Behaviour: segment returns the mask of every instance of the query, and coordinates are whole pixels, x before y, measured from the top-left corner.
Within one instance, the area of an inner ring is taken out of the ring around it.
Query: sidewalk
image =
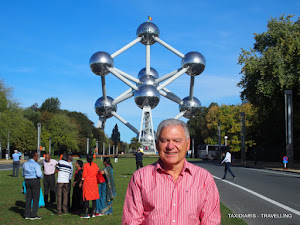
[[[257,160],[256,165],[254,161],[247,161],[246,163],[242,163],[237,160],[235,160],[232,164],[232,165],[249,167],[254,168],[263,169],[267,169],[271,170],[287,172],[300,173],[300,164],[299,162],[295,162],[293,168],[289,168],[289,164],[287,164],[287,169],[282,168],[284,167],[283,163],[279,162],[266,162],[258,161]]]

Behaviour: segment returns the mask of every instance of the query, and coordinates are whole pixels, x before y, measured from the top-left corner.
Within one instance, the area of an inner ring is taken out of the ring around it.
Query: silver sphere
[[[154,69],[155,68],[150,67],[150,74],[148,74],[150,76],[153,76],[155,78],[159,78],[158,72]],[[148,75],[146,74],[146,68],[144,68],[141,70],[140,71],[138,75],[138,78],[140,78],[146,75]]]
[[[160,33],[158,28],[154,23],[150,22],[146,22],[142,24],[138,27],[138,28],[136,33],[137,37],[142,37],[141,43],[145,45],[151,45],[155,43],[156,42],[153,37],[159,37]]]
[[[146,75],[144,76],[139,78],[139,79],[142,83],[143,84],[139,84],[136,86],[146,85],[150,85],[154,86],[153,85],[157,86],[155,83],[156,78],[152,76],[148,76]]]
[[[188,66],[188,71],[186,72],[187,74],[192,76],[196,76],[200,74],[204,71],[206,65],[206,61],[204,57],[201,53],[195,52],[188,52],[182,60],[182,66],[183,68],[187,68]]]
[[[201,104],[199,100],[196,98],[194,96],[192,100],[190,100],[190,97],[185,97],[180,104],[179,107],[180,112],[185,111],[186,111],[184,115],[183,115],[184,117],[189,119],[190,118],[196,113],[201,106]]]
[[[92,72],[98,75],[104,76],[110,73],[107,68],[108,67],[112,67],[114,66],[114,62],[112,58],[108,53],[101,51],[100,51],[93,54],[89,62]]]
[[[151,85],[143,85],[139,86],[139,89],[134,92],[134,96],[135,102],[138,107],[142,109],[146,105],[151,107],[151,109],[155,108],[158,104],[160,100],[160,95],[155,86]]]
[[[104,97],[100,97],[95,103],[95,111],[98,116],[101,117],[109,118],[112,117],[111,111],[112,113],[112,111],[116,112],[117,111],[117,107],[116,105],[112,105],[112,103],[114,99],[108,96],[107,97],[106,101],[105,99],[104,101]]]

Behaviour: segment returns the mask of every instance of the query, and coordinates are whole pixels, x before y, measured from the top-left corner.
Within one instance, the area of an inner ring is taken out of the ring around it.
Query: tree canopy
[[[284,90],[293,90],[294,114],[294,133],[296,146],[299,146],[300,140],[299,136],[300,132],[299,122],[300,108],[300,54],[300,20],[293,20],[293,16],[289,15],[284,15],[277,18],[271,18],[268,22],[267,31],[260,34],[254,34],[255,43],[253,48],[247,51],[243,49],[239,57],[239,64],[243,66],[241,72],[242,78],[238,85],[242,88],[241,98],[248,101],[257,108],[257,123],[254,125],[257,132],[257,139],[263,150],[269,149],[269,156],[280,154],[284,154],[285,149],[284,106]]]

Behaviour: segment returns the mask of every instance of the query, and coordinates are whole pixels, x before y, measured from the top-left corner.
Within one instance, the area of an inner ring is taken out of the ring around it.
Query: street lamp
[[[292,90],[286,90],[284,94],[285,98],[285,122],[286,140],[286,154],[288,158],[291,167],[292,166],[293,166],[294,157],[293,150],[293,105]]]
[[[51,136],[49,139],[49,153],[51,157]]]
[[[37,147],[38,159],[40,159],[40,153],[41,139],[41,123],[39,123],[37,124],[38,130],[38,145],[37,143],[38,146]]]
[[[227,147],[227,142],[228,136],[226,136],[224,137],[225,141],[225,147]]]

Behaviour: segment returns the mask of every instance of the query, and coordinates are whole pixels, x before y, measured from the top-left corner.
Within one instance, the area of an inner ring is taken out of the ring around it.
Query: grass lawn
[[[125,158],[119,157],[119,162],[116,164],[111,158],[114,169],[114,176],[116,185],[117,195],[113,203],[113,209],[114,211],[112,216],[106,216],[87,219],[82,219],[77,215],[69,214],[60,217],[52,214],[57,211],[44,208],[40,208],[38,211],[38,215],[43,219],[34,221],[26,220],[23,218],[25,203],[25,196],[21,192],[21,190],[23,179],[20,168],[19,177],[17,178],[11,176],[13,170],[3,171],[0,172],[0,224],[28,224],[32,223],[37,224],[95,224],[121,224],[124,199],[127,186],[132,175],[135,170],[135,158]],[[240,219],[236,219],[228,218],[228,214],[232,212],[222,204],[221,206],[222,220],[222,224],[247,224]],[[155,162],[158,158],[144,158],[144,166]],[[101,169],[103,168],[102,162],[99,158],[96,161]]]

